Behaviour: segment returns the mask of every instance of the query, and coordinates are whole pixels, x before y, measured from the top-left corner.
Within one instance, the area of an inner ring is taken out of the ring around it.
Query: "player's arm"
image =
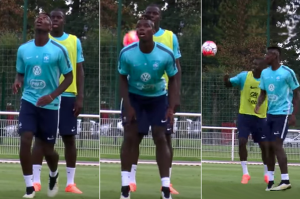
[[[123,100],[123,104],[125,108],[130,107],[129,95],[128,87],[129,89],[128,81],[127,77],[129,73],[129,68],[124,57],[125,55],[121,52],[118,63],[118,69],[120,76],[119,75],[120,81],[120,87],[119,85],[120,91],[120,95]]]
[[[241,87],[241,86],[243,79],[245,79],[246,78],[245,73],[246,72],[242,72],[237,75],[231,78],[230,78],[228,74],[224,75],[224,84],[227,88],[234,87]]]
[[[166,70],[165,70],[169,78],[168,87],[168,96],[169,108],[172,110],[174,110],[176,103],[177,100],[176,99],[178,96],[179,91],[178,90],[177,80],[176,75],[178,72],[177,65],[176,67],[176,62],[174,56],[175,55],[172,55],[167,63]]]
[[[77,94],[77,98],[83,100],[84,94],[84,72],[83,65],[84,59],[83,52],[80,40],[77,37],[77,59],[76,70]]]
[[[261,90],[260,95],[259,95],[257,103],[255,108],[255,112],[258,113],[259,113],[259,109],[262,104],[263,104],[266,99],[267,95],[265,85],[263,76],[263,72],[262,71],[261,78],[259,86]]]
[[[15,81],[13,85],[13,92],[16,93],[17,93],[19,88],[21,88],[24,82],[25,66],[25,64],[22,57],[22,50],[19,48],[17,52],[16,69],[17,73],[15,79]]]
[[[300,95],[299,90],[299,83],[294,72],[295,71],[291,71],[291,72],[288,78],[287,77],[287,82],[289,86],[293,91],[293,99],[292,101],[294,109],[292,115],[296,116],[295,115],[297,114],[299,106]]]
[[[174,56],[176,60],[176,64],[178,71],[179,72],[175,75],[176,79],[179,92],[179,96],[180,96],[181,86],[181,69],[180,60],[179,60],[181,57],[180,48],[177,36],[173,33],[173,50]]]
[[[59,59],[58,64],[61,74],[63,74],[64,78],[64,79],[58,87],[54,92],[49,95],[54,99],[63,93],[71,84],[73,80],[73,75],[72,71],[73,69],[67,52],[65,48],[59,54]]]

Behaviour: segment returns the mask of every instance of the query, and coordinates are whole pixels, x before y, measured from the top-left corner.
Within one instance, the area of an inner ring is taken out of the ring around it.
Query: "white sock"
[[[71,185],[69,184],[74,184],[75,170],[77,169],[75,168],[66,167],[67,177],[67,182],[66,186]]]
[[[27,175],[25,176],[26,175],[23,176],[25,181],[26,187],[32,187],[33,185],[33,175]]]
[[[268,171],[269,182],[270,181],[274,181],[274,171]]]
[[[241,163],[243,171],[243,175],[248,174],[249,174],[248,171],[247,165],[247,161],[241,161]]]
[[[170,178],[168,177],[163,177],[165,178],[161,178],[162,186],[163,187],[170,187]]]
[[[42,167],[42,165],[33,165],[33,183],[39,183],[41,184],[40,176]]]
[[[129,186],[130,182],[130,172],[126,171],[121,171],[121,174],[122,186]]]
[[[281,180],[289,180],[289,174],[281,174]]]
[[[170,167],[169,170],[169,177],[171,180],[172,167]]]
[[[51,177],[55,177],[58,173],[58,170],[57,170],[54,172],[50,171],[49,174]]]
[[[264,165],[264,175],[267,175],[268,171],[268,169],[267,165]]]
[[[137,165],[135,165],[133,164],[131,168],[130,177],[130,183],[132,183],[136,184],[136,175]]]

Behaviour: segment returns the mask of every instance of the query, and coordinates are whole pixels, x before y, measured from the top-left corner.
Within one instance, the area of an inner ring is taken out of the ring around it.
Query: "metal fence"
[[[195,158],[199,159],[201,155],[201,122],[200,118],[201,114],[195,114],[192,117],[193,114],[186,113],[185,116],[177,116],[183,113],[178,113],[174,120],[174,127],[173,125],[174,133],[172,136],[172,142],[174,150],[174,157],[178,157]],[[100,126],[100,155],[119,155],[120,151],[121,144],[123,139],[123,133],[124,133],[122,124],[121,119],[110,118],[106,119],[101,119]],[[140,146],[140,156],[155,156],[155,146],[153,142],[151,132],[151,128],[149,128],[149,135],[145,136]],[[101,110],[100,112],[105,112]],[[111,112],[113,111],[106,111]]]
[[[229,127],[218,127],[202,126],[202,160],[229,160],[233,161],[239,159],[238,150],[238,135],[237,128]],[[287,154],[288,160],[296,161],[300,161],[300,130],[292,130],[290,129],[286,139],[285,138],[284,144],[285,150]],[[258,144],[253,142],[250,136],[247,147],[248,151],[248,160],[257,161],[261,161],[261,152]]]
[[[80,115],[80,117],[77,121],[77,129],[78,133],[76,136],[77,156],[80,158],[99,158],[99,146],[100,132],[98,123],[99,119],[99,115]],[[16,119],[0,119],[0,156],[3,155],[7,156],[14,155],[18,155],[19,153],[20,139],[18,133],[18,126],[17,113],[13,115]],[[58,131],[57,134],[58,135],[56,144],[55,148],[61,156],[64,156],[64,145]]]

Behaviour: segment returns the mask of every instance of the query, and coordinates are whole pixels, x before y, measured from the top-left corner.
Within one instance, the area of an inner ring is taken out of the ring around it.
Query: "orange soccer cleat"
[[[137,188],[135,183],[131,183],[129,184],[130,190],[130,192],[135,192]]]
[[[170,190],[171,195],[172,194],[176,194],[175,195],[179,194],[179,192],[173,188],[172,184],[170,184],[170,188],[169,186]],[[161,189],[162,191],[162,188]]]
[[[39,192],[41,189],[41,184],[39,183],[33,183],[34,188],[35,192]]]
[[[264,180],[268,185],[269,179],[269,178],[267,174],[265,175],[264,176]]]
[[[243,184],[247,184],[248,182],[251,178],[249,174],[244,174],[242,178],[241,184],[242,183]]]
[[[71,184],[69,185],[65,188],[65,192],[68,192],[78,194],[82,194],[83,192],[79,190],[76,186],[76,184]]]

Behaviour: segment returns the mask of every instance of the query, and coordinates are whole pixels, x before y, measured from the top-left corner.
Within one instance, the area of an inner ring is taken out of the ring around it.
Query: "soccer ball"
[[[202,46],[202,50],[203,56],[215,56],[217,52],[217,48],[216,44],[212,41],[206,41]]]
[[[131,30],[133,31],[130,31],[126,34],[125,35],[123,39],[123,45],[126,46],[131,44],[131,43],[139,41],[139,39],[135,30]]]

